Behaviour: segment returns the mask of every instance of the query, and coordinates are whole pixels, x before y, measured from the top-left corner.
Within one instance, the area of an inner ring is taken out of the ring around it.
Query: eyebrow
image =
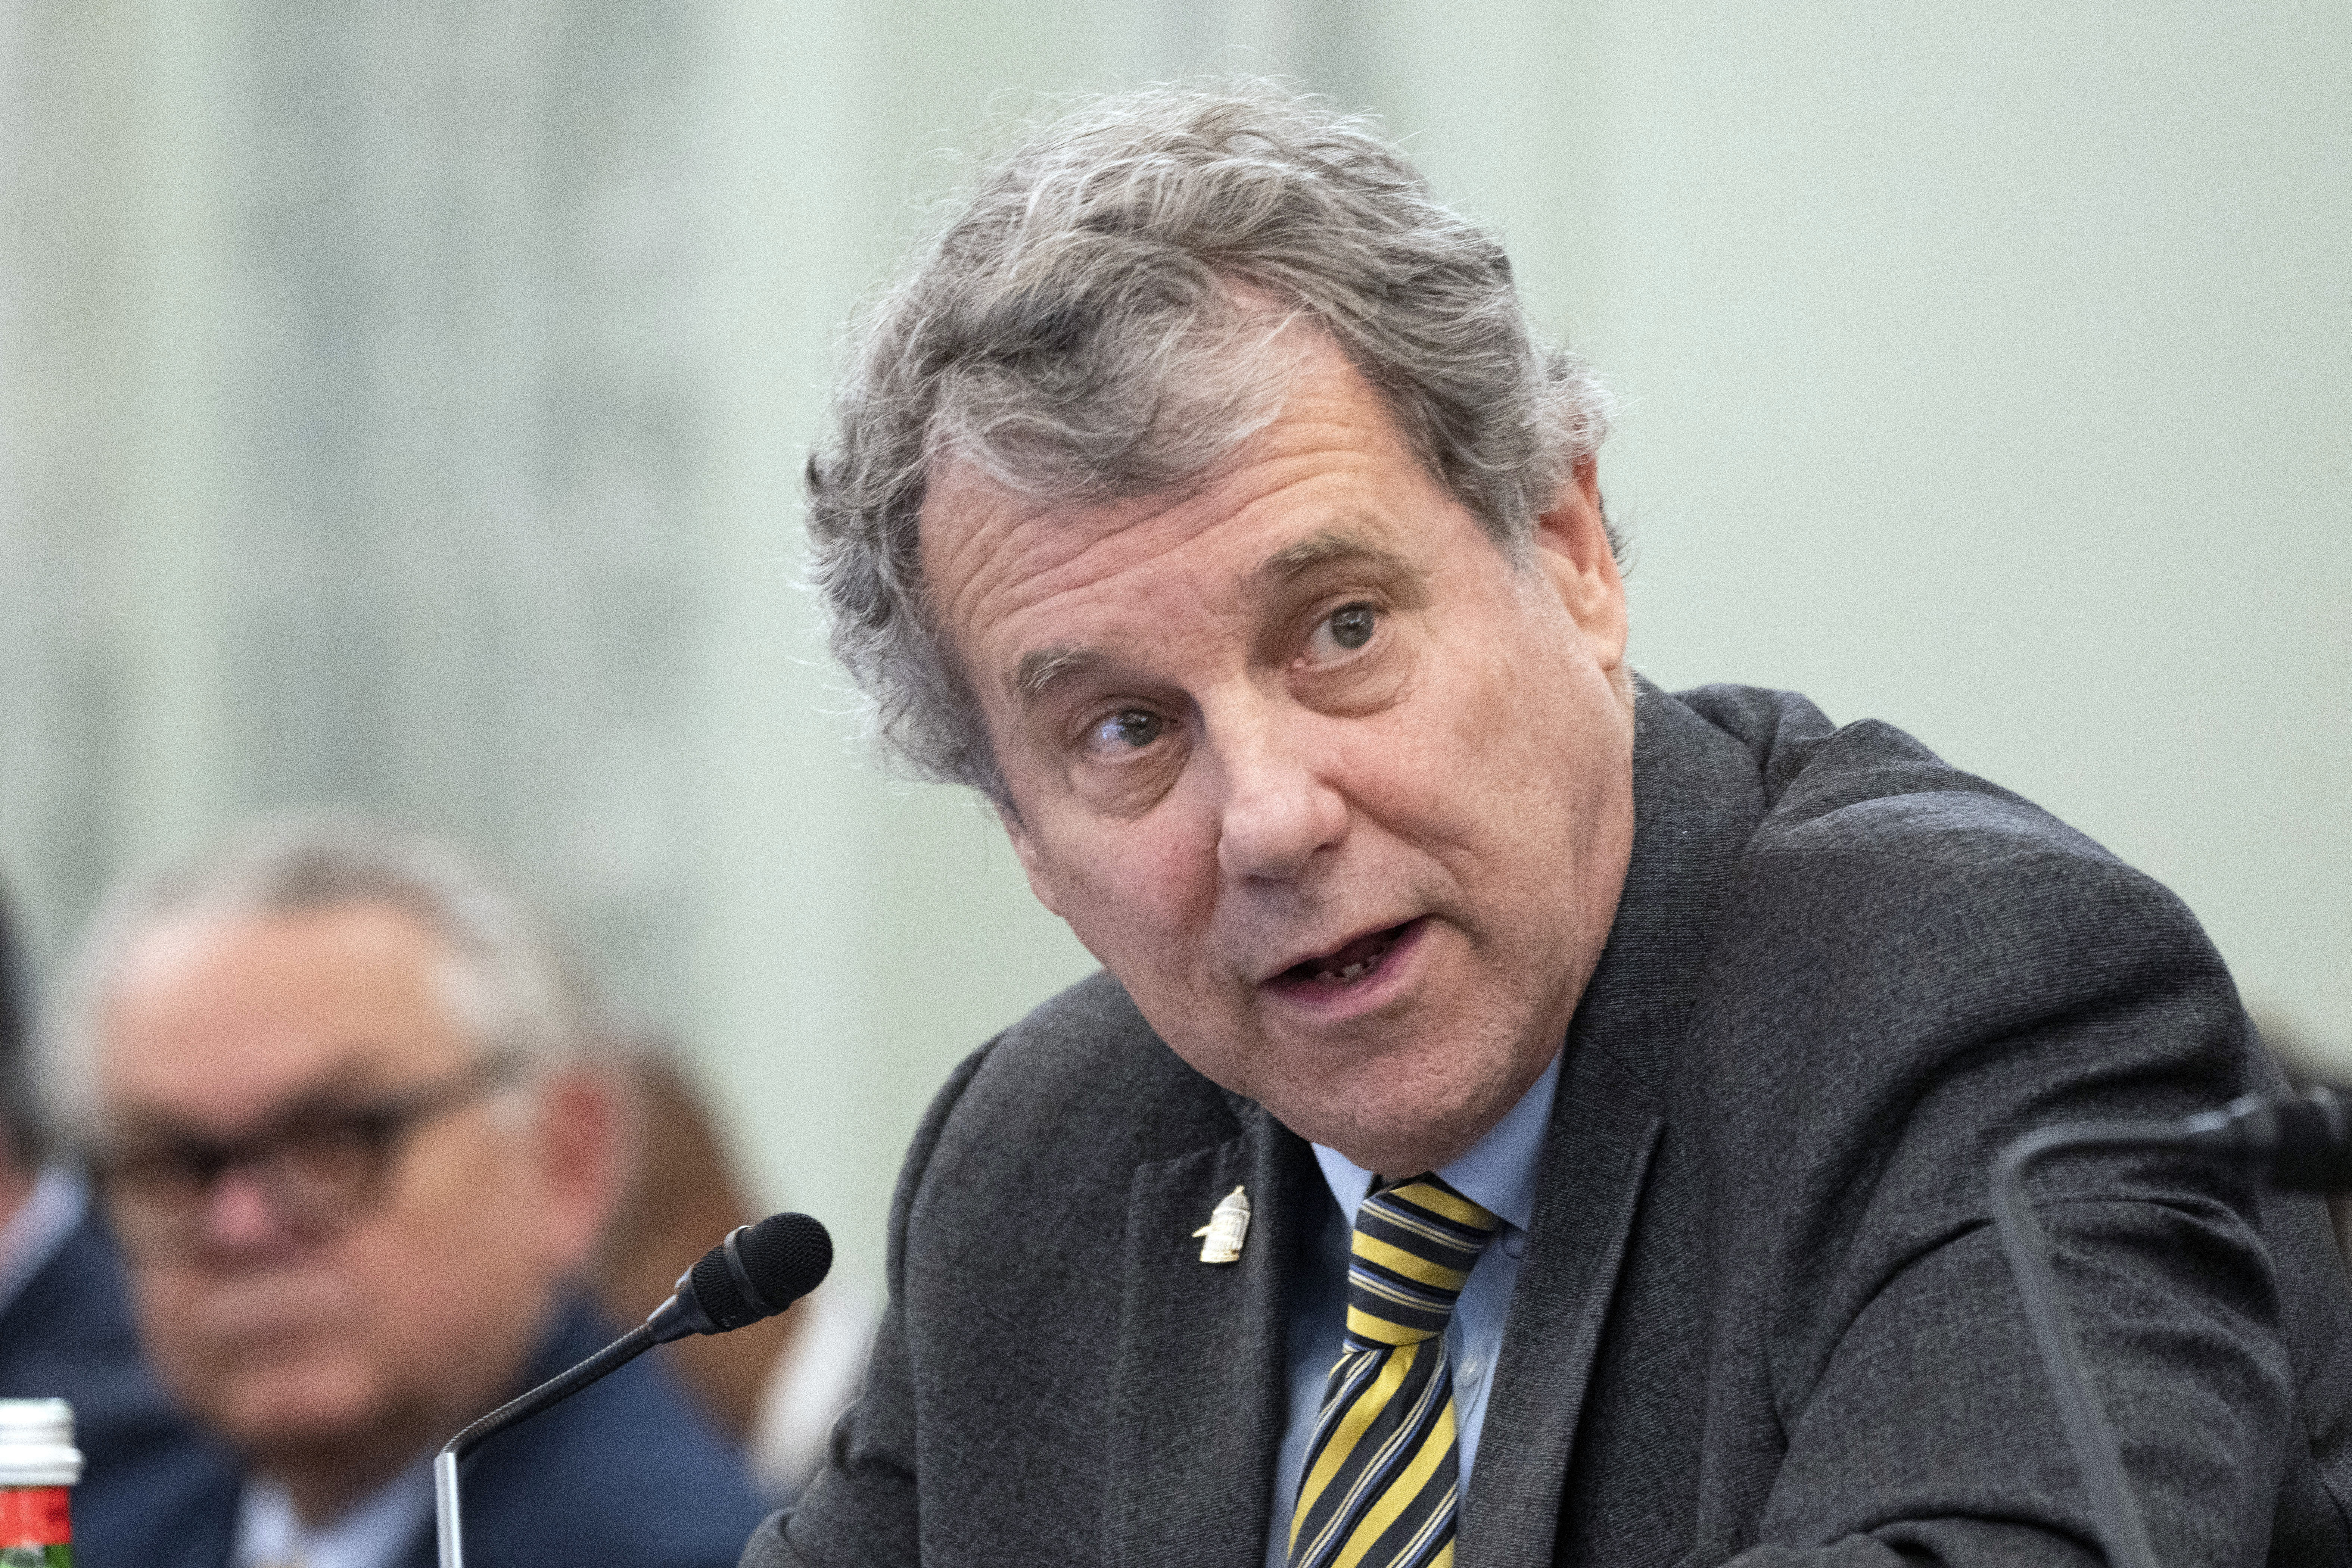
[[[1033,705],[1057,682],[1106,662],[1103,655],[1092,650],[1078,648],[1052,648],[1033,651],[1023,655],[1016,667],[1013,685],[1016,699],[1024,707]]]
[[[224,1134],[187,1121],[173,1112],[147,1104],[132,1104],[125,1109],[117,1135],[129,1134],[127,1142],[234,1142],[278,1127],[301,1117],[352,1108],[365,1096],[398,1093],[399,1090],[372,1082],[373,1074],[364,1055],[356,1050],[337,1059],[332,1064],[300,1085],[275,1099],[260,1115],[247,1118],[239,1132]]]
[[[1374,543],[1359,534],[1340,529],[1323,529],[1303,540],[1276,551],[1261,563],[1255,574],[1261,582],[1287,583],[1320,567],[1336,564],[1363,566],[1419,580],[1421,570],[1404,557]]]
[[[1351,531],[1328,528],[1272,553],[1249,576],[1260,586],[1286,585],[1318,569],[1338,564],[1367,568],[1403,580],[1410,587],[1418,588],[1424,579],[1422,570],[1406,558]],[[1024,708],[1033,706],[1059,682],[1113,662],[1097,650],[1080,647],[1036,649],[1022,655],[1015,667],[1012,685],[1016,702]]]

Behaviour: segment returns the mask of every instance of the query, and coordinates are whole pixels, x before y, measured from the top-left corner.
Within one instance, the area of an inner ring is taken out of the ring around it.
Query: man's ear
[[[593,1067],[572,1066],[552,1070],[541,1088],[536,1134],[545,1205],[545,1236],[559,1270],[570,1270],[584,1263],[595,1245],[615,1203],[627,1155],[627,1120],[622,1092],[613,1074]]]
[[[1053,892],[1038,849],[1015,809],[1007,801],[997,801],[995,805],[996,813],[1018,857],[1034,894],[1044,907],[1058,917],[1063,917],[1063,912]]]
[[[1580,461],[1553,507],[1538,517],[1533,538],[1538,567],[1584,635],[1601,668],[1614,673],[1623,663],[1628,636],[1628,616],[1622,577],[1608,538],[1594,458],[1589,456]]]

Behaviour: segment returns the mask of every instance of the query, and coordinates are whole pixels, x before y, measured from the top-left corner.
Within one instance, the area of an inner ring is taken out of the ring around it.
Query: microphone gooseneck
[[[831,1238],[822,1224],[806,1215],[784,1212],[731,1232],[679,1278],[675,1293],[635,1328],[586,1359],[476,1420],[453,1437],[436,1456],[434,1469],[439,1568],[463,1568],[462,1524],[457,1482],[459,1463],[488,1438],[578,1393],[655,1346],[693,1334],[728,1332],[782,1312],[823,1281],[832,1264]]]
[[[2059,1151],[2185,1146],[2182,1132],[2171,1124],[2114,1123],[2060,1125],[2030,1134],[2011,1145],[1998,1162],[1991,1189],[1991,1206],[1999,1236],[2022,1301],[2069,1443],[2081,1469],[2109,1568],[2158,1568],[2140,1511],[2126,1479],[2112,1428],[2084,1376],[2080,1342],[2059,1290],[2044,1235],[2033,1212],[2024,1180],[2034,1164]]]
[[[2123,1466],[2114,1432],[2087,1382],[2080,1341],[2065,1308],[2042,1230],[2033,1212],[2025,1179],[2032,1167],[2054,1154],[2099,1150],[2175,1150],[2240,1167],[2273,1186],[2317,1193],[2352,1189],[2352,1103],[2332,1088],[2319,1087],[2287,1096],[2246,1095],[2221,1110],[2169,1121],[2070,1124],[2038,1130],[2012,1143],[1998,1161],[1990,1191],[1992,1215],[2071,1447],[2081,1469],[2109,1568],[2157,1568],[2157,1559]]]

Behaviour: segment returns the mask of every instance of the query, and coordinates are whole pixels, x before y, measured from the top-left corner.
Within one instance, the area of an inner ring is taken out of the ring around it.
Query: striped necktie
[[[1368,1196],[1359,1209],[1352,1240],[1345,1350],[1331,1370],[1318,1424],[1305,1461],[1288,1549],[1288,1568],[1452,1568],[1457,1505],[1457,1439],[1451,1376],[1443,1334],[1459,1294],[1499,1219],[1432,1174]]]

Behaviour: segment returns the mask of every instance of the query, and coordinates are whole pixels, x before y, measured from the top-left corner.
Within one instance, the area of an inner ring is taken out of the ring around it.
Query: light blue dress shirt
[[[412,1463],[389,1482],[327,1524],[312,1527],[304,1525],[283,1485],[259,1477],[247,1479],[242,1492],[231,1568],[395,1568],[435,1516],[430,1456]]]
[[[1560,1060],[1557,1054],[1538,1081],[1471,1150],[1436,1173],[1454,1188],[1500,1218],[1501,1225],[1470,1273],[1445,1333],[1455,1404],[1460,1484],[1466,1491],[1510,1301],[1528,1243],[1544,1138],[1557,1091]],[[1295,1286],[1288,1330],[1286,1421],[1276,1460],[1272,1519],[1265,1558],[1267,1568],[1286,1568],[1289,1531],[1303,1461],[1318,1421],[1329,1370],[1344,1349],[1347,1285],[1354,1217],[1375,1177],[1330,1148],[1313,1148],[1335,1202],[1308,1244]]]

